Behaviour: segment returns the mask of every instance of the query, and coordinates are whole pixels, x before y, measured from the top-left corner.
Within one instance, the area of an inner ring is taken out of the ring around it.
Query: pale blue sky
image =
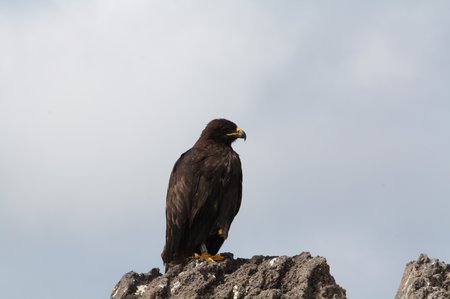
[[[337,282],[347,290],[348,298],[394,298],[405,264],[423,252],[450,263],[450,246],[448,216],[450,209],[450,86],[450,4],[445,1],[320,2],[230,1],[223,3],[205,1],[46,1],[0,2],[0,286],[3,298],[92,299],[109,297],[111,289],[124,273],[131,270],[142,272],[162,265],[160,254],[164,240],[164,210],[167,181],[175,159],[195,142],[207,122],[217,116],[232,119],[248,133],[247,142],[237,141],[234,147],[241,155],[244,174],[243,204],[223,249],[243,258],[258,254],[292,255],[305,251],[326,257]]]

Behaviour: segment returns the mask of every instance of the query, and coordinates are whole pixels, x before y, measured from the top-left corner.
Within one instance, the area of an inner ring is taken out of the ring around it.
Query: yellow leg
[[[204,252],[201,254],[194,253],[194,258],[197,259],[204,259],[210,261],[221,261],[225,259],[225,257],[219,254],[213,255],[208,254],[210,253]]]
[[[210,261],[221,261],[225,259],[225,257],[219,254],[214,255],[210,255],[207,251],[206,245],[202,243],[200,247],[201,251],[202,251],[201,254],[195,253],[194,254],[194,258],[197,259],[204,259]]]

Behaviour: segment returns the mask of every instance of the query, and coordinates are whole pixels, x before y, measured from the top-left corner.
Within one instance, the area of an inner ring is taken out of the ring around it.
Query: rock
[[[395,299],[450,299],[450,265],[436,259],[431,259],[425,254],[421,254],[418,259],[407,264],[398,290]]]
[[[157,268],[152,269],[149,273],[140,274],[133,272],[126,273],[113,289],[111,299],[128,299],[197,298],[228,298],[232,299],[249,298],[274,298],[325,299],[341,299],[346,298],[346,291],[339,286],[331,275],[325,257],[313,257],[308,253],[304,253],[292,257],[284,256],[255,256],[250,259],[239,259],[228,258],[221,262],[210,262],[202,260],[193,260],[183,266],[179,265],[172,268],[165,274],[161,274]]]

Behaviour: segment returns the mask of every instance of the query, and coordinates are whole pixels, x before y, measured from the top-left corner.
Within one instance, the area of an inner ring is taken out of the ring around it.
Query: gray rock
[[[450,265],[436,259],[431,259],[425,254],[421,254],[418,259],[407,264],[398,290],[395,299],[450,299]]]
[[[156,268],[147,273],[140,274],[133,272],[126,273],[112,291],[111,299],[143,299],[182,298],[228,298],[232,299],[251,298],[274,298],[325,299],[346,299],[346,291],[338,285],[330,274],[328,265],[324,257],[313,257],[308,253],[303,253],[292,257],[284,256],[255,256],[250,259],[239,259],[228,258],[221,262],[210,262],[202,260],[193,260],[184,265],[179,265],[172,268],[164,275]]]

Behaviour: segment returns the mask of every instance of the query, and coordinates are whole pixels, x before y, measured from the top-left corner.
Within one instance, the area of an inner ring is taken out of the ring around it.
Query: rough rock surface
[[[425,254],[421,254],[418,259],[407,264],[398,290],[395,299],[450,299],[450,265],[436,259],[431,259]]]
[[[255,256],[250,259],[239,259],[228,258],[222,262],[192,261],[184,266],[178,265],[169,270],[166,274],[162,275],[156,267],[149,272],[140,274],[133,272],[126,273],[113,289],[110,299],[188,298],[228,298],[232,299],[247,298],[288,298],[311,299],[339,299],[346,298],[346,291],[338,285],[330,274],[328,265],[324,257],[313,257],[308,253],[304,253],[292,257],[284,256]]]

